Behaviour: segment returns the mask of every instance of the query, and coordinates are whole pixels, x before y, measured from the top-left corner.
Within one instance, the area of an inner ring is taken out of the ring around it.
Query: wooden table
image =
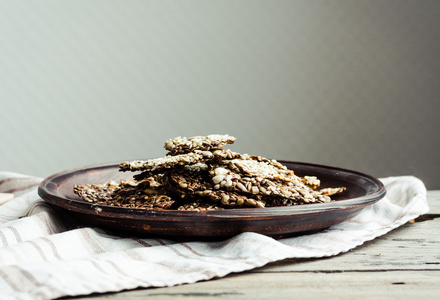
[[[74,299],[143,299],[148,297],[154,299],[291,299],[440,299],[440,190],[428,192],[428,201],[431,209],[429,213],[383,236],[343,254],[334,257],[321,259],[290,259],[247,272],[231,275],[215,280],[166,288],[141,289],[117,293],[78,297]]]

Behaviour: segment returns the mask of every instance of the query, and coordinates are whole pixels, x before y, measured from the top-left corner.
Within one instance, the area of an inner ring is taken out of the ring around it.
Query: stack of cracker
[[[86,201],[104,205],[146,209],[211,210],[238,208],[259,208],[279,206],[288,206],[327,202],[331,201],[330,195],[342,192],[345,188],[330,188],[319,190],[320,182],[316,177],[310,176],[299,177],[279,162],[258,156],[238,153],[222,148],[226,145],[234,143],[236,138],[229,135],[210,135],[187,138],[179,137],[165,141],[165,149],[169,152],[163,157],[154,159],[129,161],[120,163],[118,170],[136,172],[132,179],[101,184],[75,185],[74,192]]]

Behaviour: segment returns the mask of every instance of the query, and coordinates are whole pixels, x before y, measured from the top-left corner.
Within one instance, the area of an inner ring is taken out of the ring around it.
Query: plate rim
[[[202,211],[185,211],[171,210],[149,209],[141,209],[109,206],[91,203],[77,199],[72,199],[64,198],[50,191],[47,187],[53,180],[61,177],[70,176],[81,170],[100,169],[118,166],[119,162],[108,162],[91,164],[67,169],[53,174],[43,179],[38,188],[38,195],[46,202],[64,209],[70,210],[84,214],[95,215],[103,211],[116,217],[121,216],[132,219],[138,219],[153,218],[158,220],[163,219],[165,220],[171,217],[185,218],[206,218],[208,215],[213,221],[217,219],[220,220],[241,218],[244,219],[248,218],[257,219],[282,218],[288,216],[328,213],[332,211],[361,208],[375,203],[382,199],[386,194],[386,189],[383,183],[378,179],[370,175],[357,171],[344,168],[320,164],[286,160],[277,160],[278,162],[291,164],[302,165],[323,169],[336,170],[357,175],[372,182],[377,185],[377,189],[370,193],[356,198],[344,199],[328,203],[316,203],[304,205],[260,208],[236,208],[228,210]],[[57,203],[59,201],[69,203],[69,209],[61,206]]]

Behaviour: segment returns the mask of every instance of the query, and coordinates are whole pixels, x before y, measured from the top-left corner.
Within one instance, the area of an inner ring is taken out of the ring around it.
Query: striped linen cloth
[[[221,277],[234,272],[240,272],[263,266],[269,263],[288,258],[316,258],[333,256],[345,252],[386,233],[428,211],[425,185],[418,179],[411,176],[390,177],[381,179],[387,189],[387,196],[377,203],[368,207],[353,219],[317,233],[278,240],[254,233],[243,233],[227,240],[214,242],[180,242],[164,239],[145,239],[117,236],[96,228],[69,229],[50,207],[38,197],[37,188],[42,179],[12,173],[0,172],[0,193],[14,193],[14,198],[0,206],[0,299],[52,299],[65,296],[84,295],[92,293],[113,292],[141,287],[163,287],[189,283]]]

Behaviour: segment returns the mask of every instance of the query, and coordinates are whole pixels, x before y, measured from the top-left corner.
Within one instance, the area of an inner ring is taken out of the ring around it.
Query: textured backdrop
[[[226,133],[238,137],[232,150],[274,158],[318,163],[354,169],[378,177],[393,175],[416,175],[430,188],[439,189],[440,149],[439,117],[440,107],[440,1],[90,1],[0,1],[0,169],[44,177],[65,169],[93,163],[164,156],[163,142],[170,137]]]

